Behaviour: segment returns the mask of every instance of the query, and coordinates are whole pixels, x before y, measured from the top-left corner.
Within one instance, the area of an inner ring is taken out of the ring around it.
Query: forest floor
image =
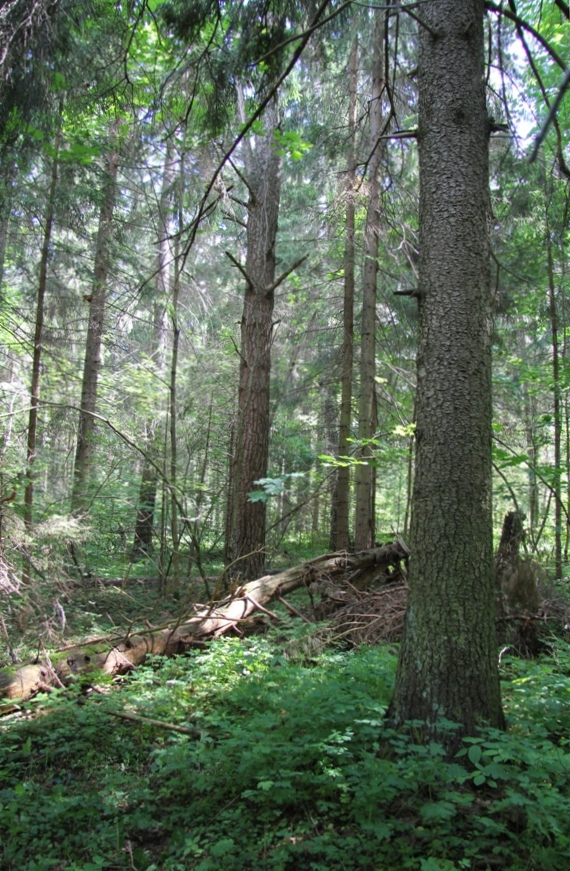
[[[281,619],[258,636],[216,639],[203,649],[172,658],[150,657],[128,676],[80,675],[67,686],[24,702],[0,705],[0,868],[4,871],[187,871],[401,871],[453,871],[500,868],[509,871],[567,871],[570,863],[570,644],[553,633],[545,636],[545,651],[536,659],[502,658],[503,699],[509,727],[506,733],[484,730],[449,761],[440,743],[425,745],[388,728],[383,718],[391,696],[397,657],[397,644],[350,645],[326,621],[305,623],[279,603],[271,606]],[[127,584],[91,584],[65,599],[65,633],[57,607],[39,630],[34,612],[20,637],[18,654],[44,631],[44,646],[64,635],[70,643],[144,620],[155,624],[177,613],[181,600],[166,600],[156,584],[131,579]],[[292,593],[291,602],[300,610],[310,607],[306,589]]]

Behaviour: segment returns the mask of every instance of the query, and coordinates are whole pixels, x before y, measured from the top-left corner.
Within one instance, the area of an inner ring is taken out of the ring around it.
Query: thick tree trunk
[[[247,231],[247,251],[245,268],[240,267],[246,282],[242,320],[238,401],[238,415],[232,472],[231,545],[231,561],[240,560],[235,569],[248,579],[261,575],[264,563],[266,504],[262,501],[250,502],[248,496],[256,488],[255,481],[267,475],[269,442],[271,346],[272,342],[275,270],[275,251],[280,193],[280,158],[274,146],[273,136],[278,124],[277,104],[274,100],[268,107],[264,116],[265,134],[256,140],[255,149],[246,150],[246,178],[249,191]]]
[[[410,587],[405,630],[390,715],[397,726],[411,719],[424,720],[428,734],[438,734],[438,721],[445,719],[461,724],[460,733],[473,734],[479,724],[503,725],[498,672],[492,542],[491,485],[491,308],[489,266],[488,122],[485,101],[483,22],[484,0],[432,0],[422,5],[422,18],[431,30],[420,26],[419,85],[420,228],[420,326],[418,352],[417,445],[411,536]]]
[[[358,438],[363,444],[358,453],[361,463],[355,467],[355,547],[358,551],[373,546],[375,532],[374,511],[374,480],[373,467],[366,461],[372,459],[373,455],[369,440],[373,438],[375,429],[375,358],[376,310],[379,230],[382,190],[380,174],[382,151],[382,96],[384,89],[384,42],[385,12],[377,12],[372,88],[370,104],[370,132],[371,154],[369,166],[370,177],[367,212],[364,235],[363,295],[361,329],[360,386],[358,410],[359,417]]]
[[[71,504],[72,513],[81,514],[88,509],[87,486],[91,469],[94,446],[95,420],[94,415],[96,411],[99,372],[101,365],[101,353],[106,297],[106,290],[108,267],[108,249],[112,231],[112,225],[116,194],[116,184],[118,168],[118,154],[113,151],[107,155],[103,196],[100,213],[94,264],[94,277],[91,294],[88,300],[89,308],[89,319],[84,362],[80,416],[74,468],[74,477]]]
[[[352,414],[352,392],[354,329],[355,253],[355,192],[357,156],[356,147],[357,77],[358,44],[355,40],[351,50],[349,65],[349,143],[348,168],[345,189],[346,202],[345,225],[343,324],[341,396],[338,449],[338,456],[348,456]],[[333,500],[333,518],[331,540],[336,550],[349,549],[350,545],[350,465],[338,467]]]

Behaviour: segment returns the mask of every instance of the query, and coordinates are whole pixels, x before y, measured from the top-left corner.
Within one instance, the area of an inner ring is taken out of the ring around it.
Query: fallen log
[[[254,613],[271,614],[266,607],[271,601],[279,599],[302,586],[308,586],[323,578],[329,580],[376,567],[379,573],[401,560],[407,559],[408,553],[403,541],[393,543],[351,555],[344,553],[326,554],[275,575],[268,575],[238,587],[233,593],[220,601],[204,606],[196,605],[194,614],[166,627],[128,636],[111,648],[97,644],[87,645],[54,653],[43,662],[0,671],[0,698],[26,699],[48,686],[60,686],[76,676],[99,670],[111,675],[124,673],[141,663],[148,654],[173,655],[197,646],[203,647],[205,640],[219,637],[232,629],[239,632],[239,625],[251,618]]]

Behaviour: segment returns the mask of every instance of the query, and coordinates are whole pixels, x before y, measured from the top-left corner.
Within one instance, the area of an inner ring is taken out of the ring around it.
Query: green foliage
[[[147,871],[251,871],[255,869],[365,871],[458,871],[499,866],[506,871],[564,871],[570,859],[570,735],[566,714],[570,660],[569,645],[557,641],[551,655],[535,662],[506,659],[504,692],[511,726],[509,734],[486,730],[467,741],[454,759],[447,759],[440,743],[417,744],[414,723],[406,735],[391,730],[384,719],[394,677],[397,653],[390,647],[349,651],[323,648],[314,628],[287,620],[264,639],[215,641],[207,652],[165,660],[155,657],[125,681],[120,691],[87,697],[67,689],[27,704],[28,720],[4,723],[0,743],[0,864],[9,871],[43,868],[135,868]],[[116,709],[198,730],[195,738],[160,729],[144,721],[127,723],[110,715]]]
[[[250,492],[248,497],[251,502],[261,501],[266,502],[270,497],[279,495],[285,492],[287,482],[296,478],[301,478],[305,477],[305,473],[289,473],[273,478],[264,478],[254,481],[254,483],[260,485],[263,489]]]

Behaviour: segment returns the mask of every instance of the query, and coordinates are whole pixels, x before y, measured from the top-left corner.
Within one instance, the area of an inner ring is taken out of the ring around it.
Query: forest
[[[570,6],[557,0],[3,0],[0,20],[0,871],[112,871],[567,871],[570,858],[570,307],[566,292],[570,210]]]

